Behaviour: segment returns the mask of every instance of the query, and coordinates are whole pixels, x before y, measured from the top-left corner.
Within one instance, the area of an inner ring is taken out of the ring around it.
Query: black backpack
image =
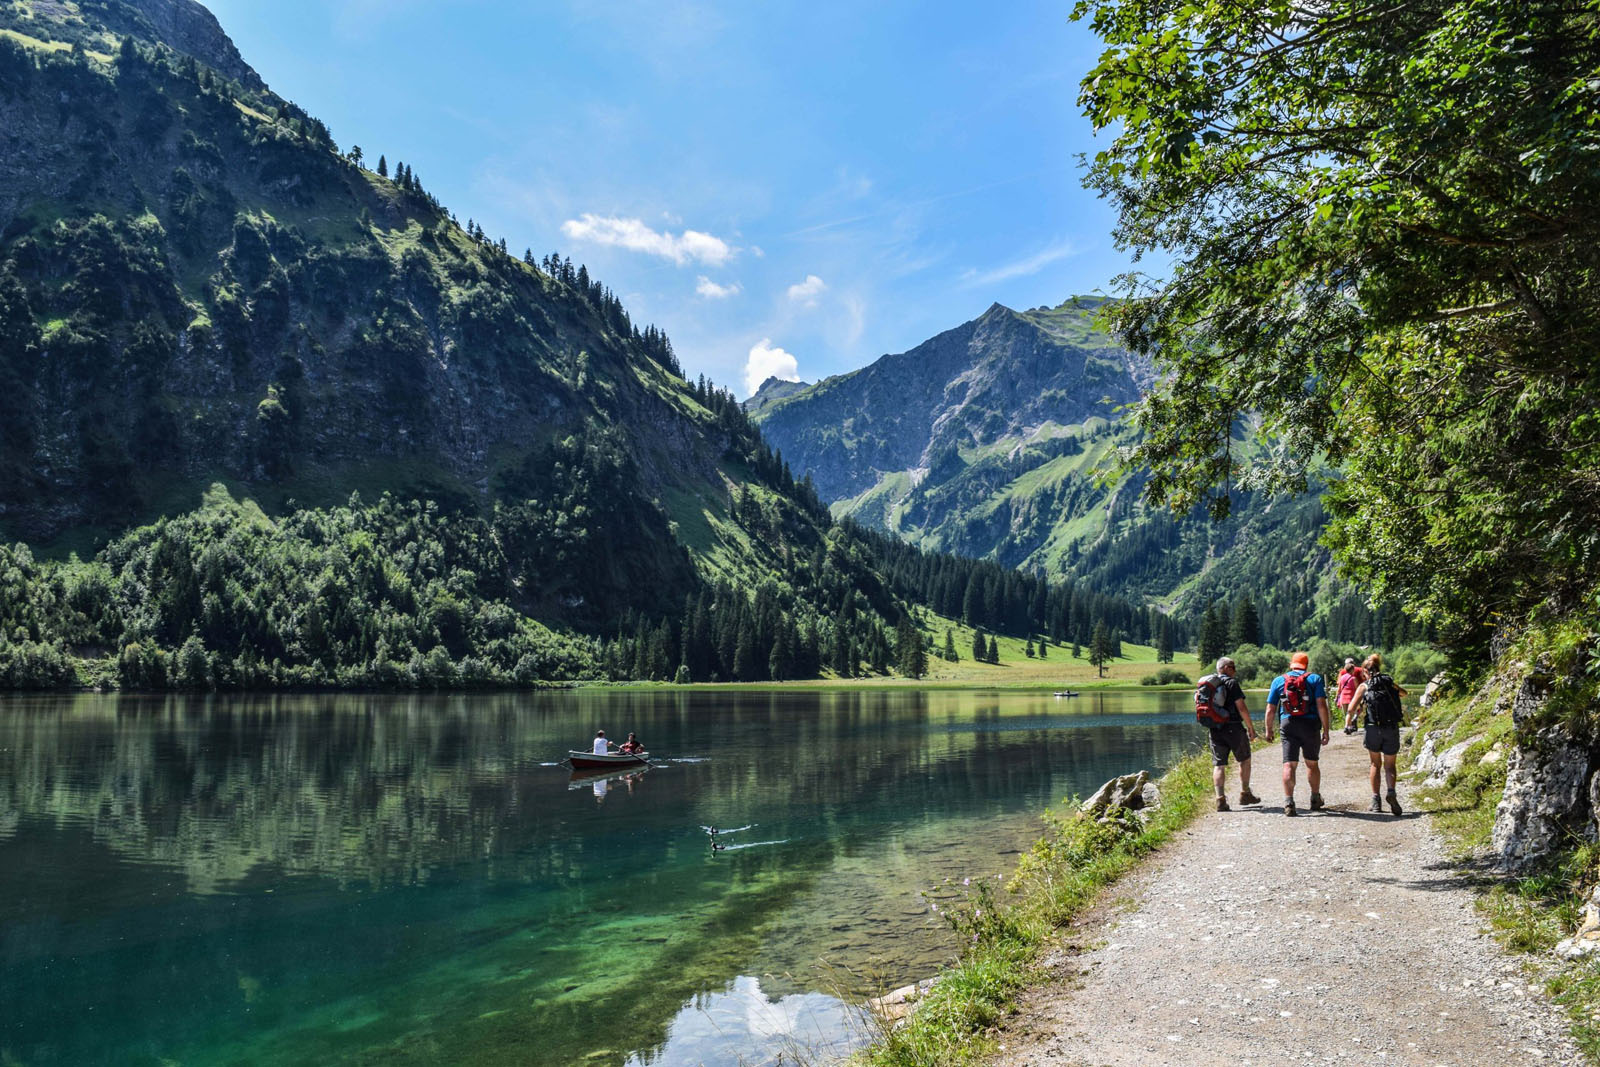
[[[1400,696],[1391,676],[1375,671],[1367,679],[1364,701],[1366,710],[1366,722],[1371,725],[1386,727],[1398,726],[1403,720],[1403,711]]]

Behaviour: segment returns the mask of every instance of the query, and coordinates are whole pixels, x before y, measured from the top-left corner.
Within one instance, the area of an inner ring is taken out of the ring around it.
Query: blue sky
[[[1071,3],[1016,0],[995,4],[890,0],[695,2],[684,0],[275,0],[206,0],[243,53],[274,89],[326,121],[342,148],[359,143],[369,160],[405,161],[463,222],[471,218],[516,250],[563,251],[614,288],[637,321],[666,329],[690,377],[701,373],[743,394],[768,371],[811,380],[863,366],[976,316],[995,301],[1023,309],[1102,289],[1126,264],[1109,239],[1111,212],[1079,183],[1077,155],[1092,148],[1091,132],[1076,107],[1077,83],[1100,51],[1088,29],[1068,21]]]

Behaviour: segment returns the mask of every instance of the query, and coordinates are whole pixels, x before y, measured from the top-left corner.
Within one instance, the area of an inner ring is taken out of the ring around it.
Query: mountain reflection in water
[[[567,1063],[610,1048],[596,1063],[713,1063],[734,1047],[752,1064],[795,1035],[758,1019],[809,1019],[808,1043],[847,1042],[852,1010],[829,993],[856,996],[930,974],[954,947],[919,893],[939,881],[1009,870],[1048,806],[1126,769],[1162,766],[1197,740],[1173,695],[1105,694],[1070,703],[1032,694],[788,691],[769,693],[564,693],[479,696],[35,697],[0,700],[0,1054],[30,1065],[159,1061],[234,1063],[360,1062]],[[647,771],[576,782],[557,761],[599,729],[639,731],[655,758]],[[627,1041],[594,1038],[596,1021],[626,1019]],[[751,829],[709,841],[703,826]]]

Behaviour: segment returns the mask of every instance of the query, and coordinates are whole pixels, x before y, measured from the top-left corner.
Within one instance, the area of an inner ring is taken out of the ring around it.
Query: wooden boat
[[[591,752],[569,750],[568,762],[575,771],[609,770],[618,768],[644,766],[648,764],[648,753],[629,754],[613,753],[602,755]]]

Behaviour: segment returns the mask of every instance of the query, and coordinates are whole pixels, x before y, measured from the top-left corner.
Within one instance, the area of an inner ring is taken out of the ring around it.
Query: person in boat
[[[608,755],[611,744],[605,736],[605,731],[602,729],[597,732],[593,743],[592,752],[596,755]]]
[[[619,752],[623,754],[632,755],[643,753],[646,749],[638,739],[635,732],[629,732],[626,740],[619,748]]]

